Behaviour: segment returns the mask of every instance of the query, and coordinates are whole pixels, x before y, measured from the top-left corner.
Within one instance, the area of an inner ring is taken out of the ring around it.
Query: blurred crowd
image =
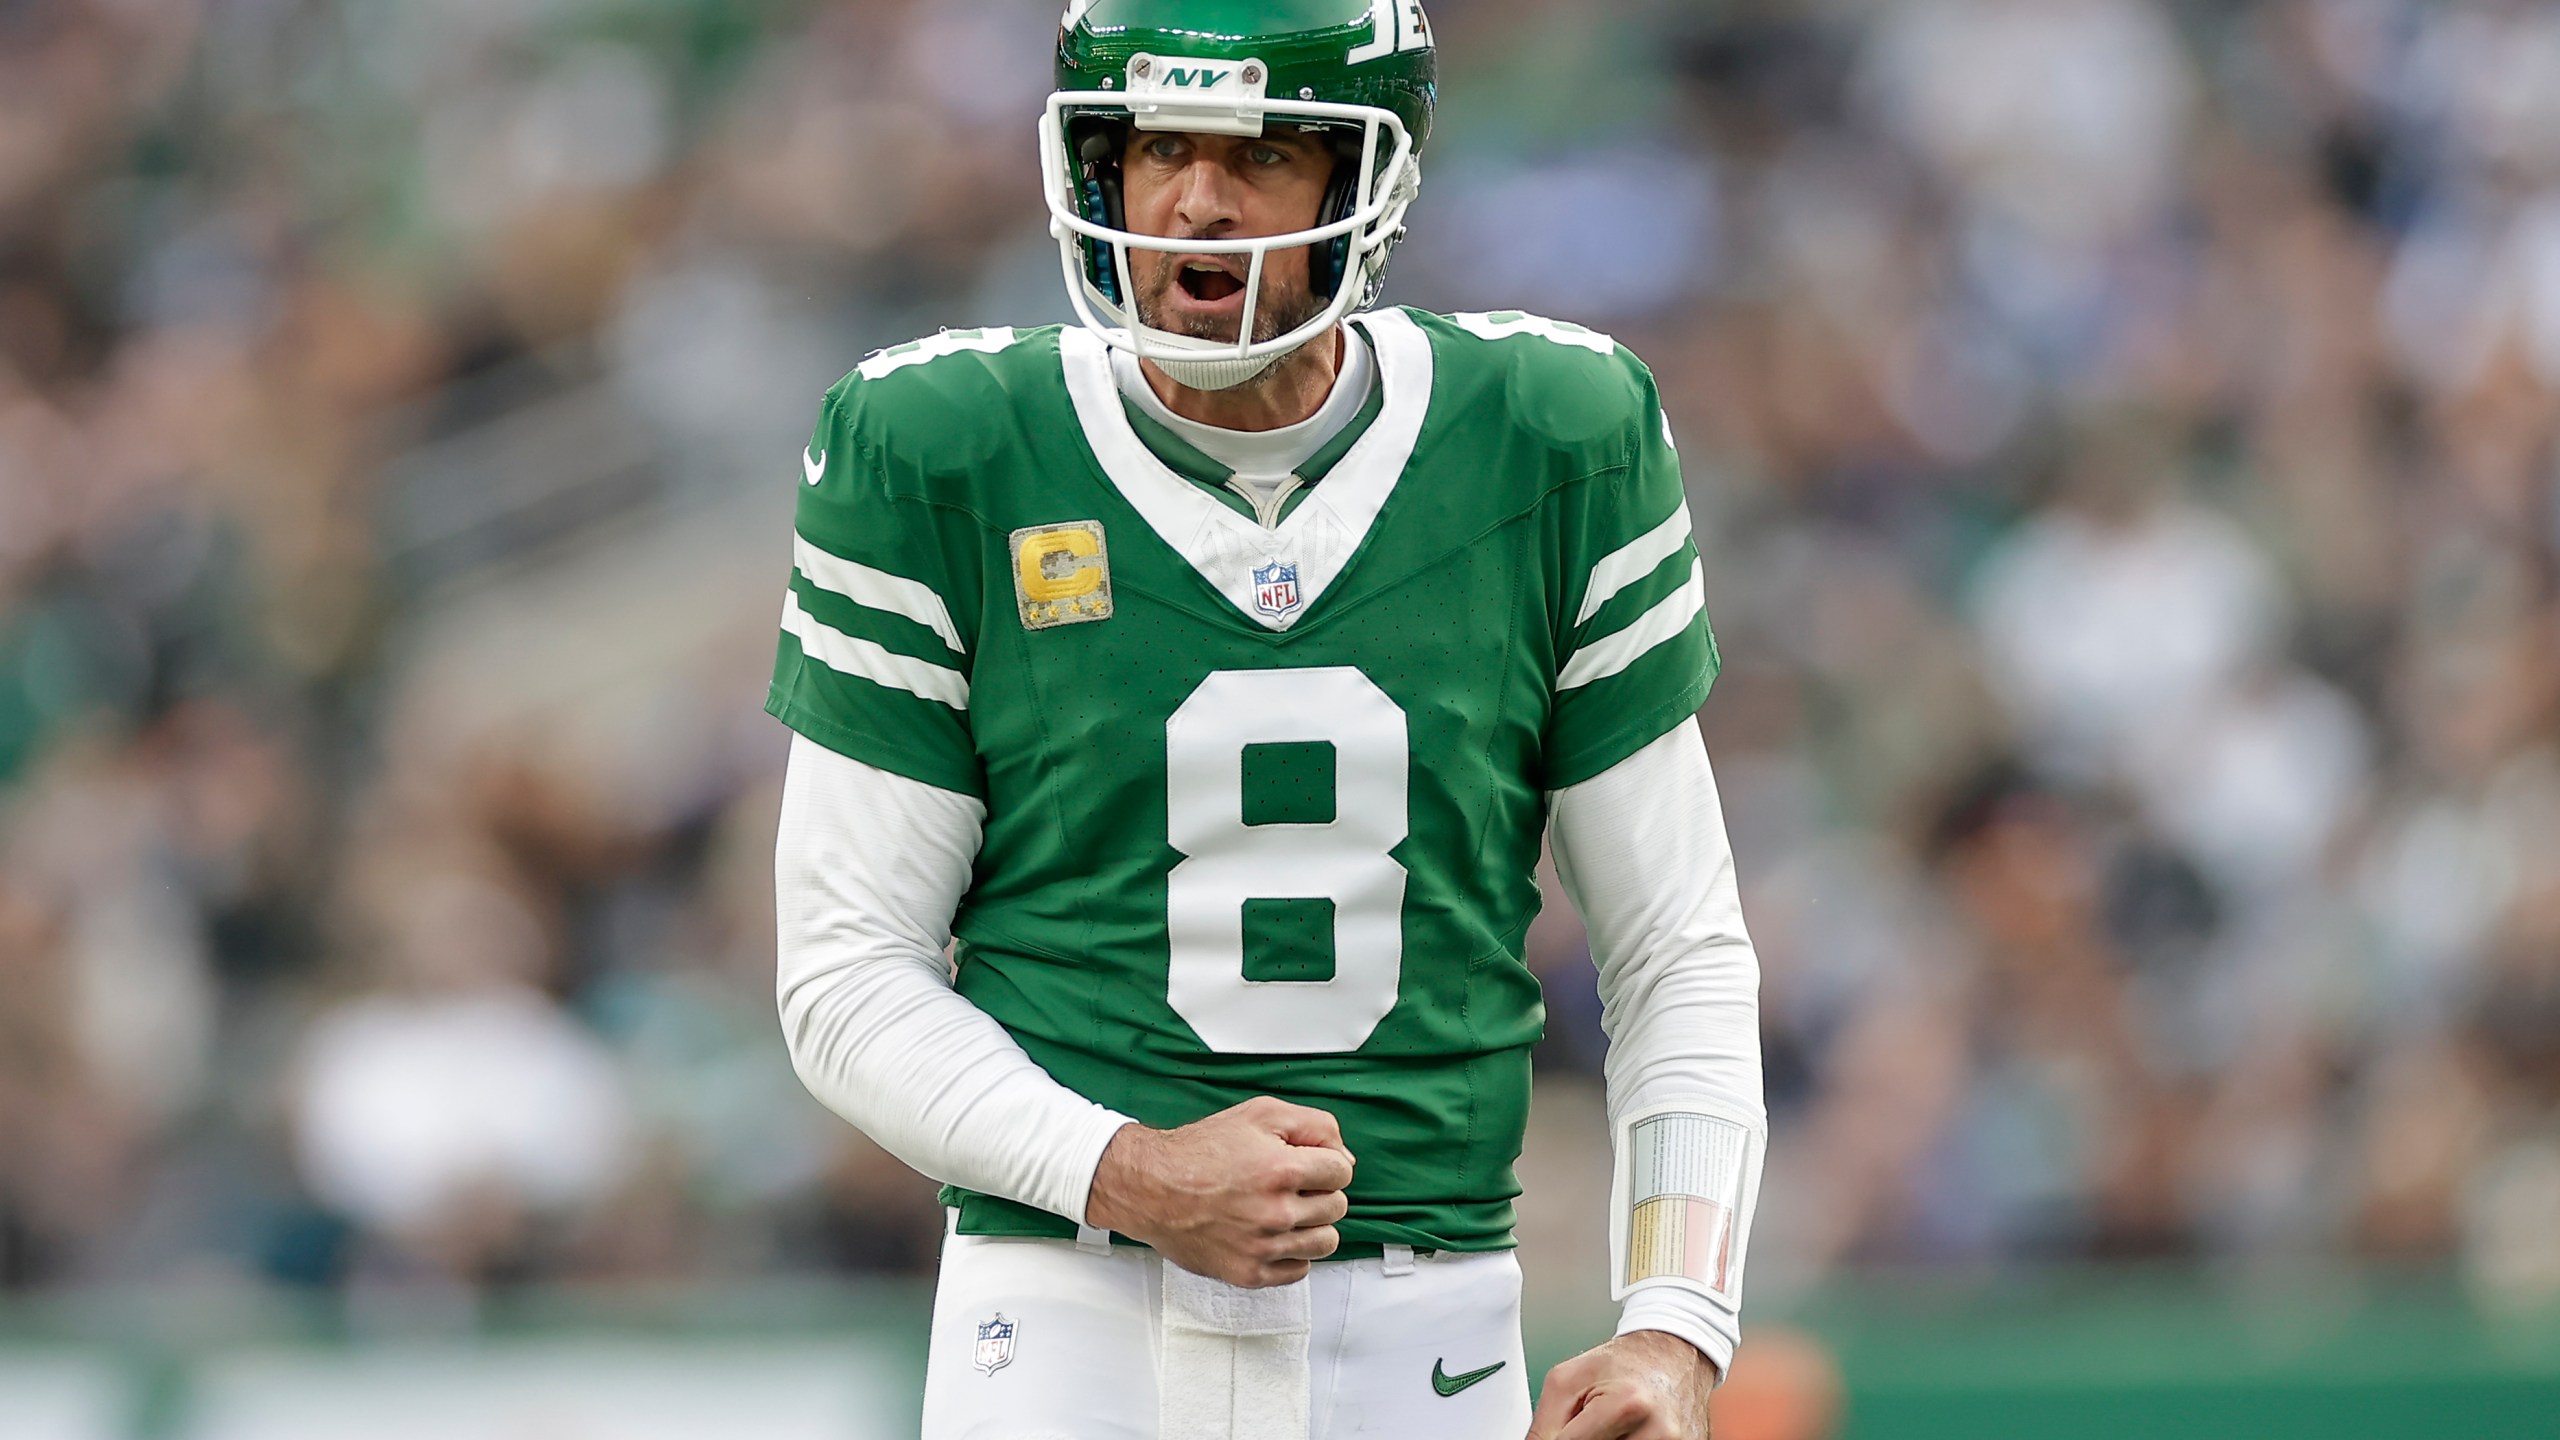
[[[1783,1291],[1865,1264],[1985,1265],[2123,1258],[2450,1264],[2499,1307],[2560,1303],[2560,284],[2560,9],[2536,0],[1578,0],[1437,0],[1444,106],[1389,299],[1439,309],[1526,308],[1610,330],[1654,365],[1683,446],[1726,669],[1705,712],[1763,965],[1774,1140],[1753,1283]],[[784,734],[758,714],[799,447],[823,389],[867,350],[940,327],[1064,318],[1031,157],[1056,0],[20,0],[0,7],[0,1291],[193,1278],[377,1291],[927,1268],[940,1224],[931,1191],[801,1094],[772,1021],[769,859]],[[1542,1075],[1597,1074],[1588,959],[1567,913],[1536,932],[1552,1013]]]

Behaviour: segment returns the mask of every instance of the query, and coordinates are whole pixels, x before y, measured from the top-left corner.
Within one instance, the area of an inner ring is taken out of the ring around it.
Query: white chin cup
[[[1222,391],[1236,388],[1256,380],[1295,350],[1237,359],[1231,354],[1218,358],[1189,359],[1172,357],[1152,343],[1136,352],[1154,364],[1177,383],[1193,390]],[[1217,346],[1220,351],[1232,351],[1231,346]]]

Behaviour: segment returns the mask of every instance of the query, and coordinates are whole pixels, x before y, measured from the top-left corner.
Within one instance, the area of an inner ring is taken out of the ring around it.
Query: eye
[[[1264,145],[1251,147],[1247,153],[1247,159],[1255,166],[1269,168],[1287,163],[1290,157],[1287,153],[1275,147]]]
[[[1157,136],[1148,140],[1143,147],[1143,153],[1152,159],[1168,161],[1177,160],[1183,155],[1184,147],[1181,141],[1171,136]]]

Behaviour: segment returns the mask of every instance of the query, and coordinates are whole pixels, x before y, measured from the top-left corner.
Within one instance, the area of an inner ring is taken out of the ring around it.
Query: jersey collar
[[[1325,481],[1268,531],[1166,463],[1140,436],[1113,376],[1106,347],[1091,334],[1070,328],[1060,333],[1063,375],[1084,435],[1104,475],[1161,541],[1180,555],[1238,614],[1269,630],[1287,630],[1310,613],[1360,549],[1412,456],[1429,405],[1434,361],[1427,336],[1400,310],[1385,310],[1356,318],[1373,345],[1378,367],[1375,420],[1355,420],[1335,442],[1309,460]],[[1255,569],[1294,564],[1302,602],[1278,617],[1257,610]]]
[[[1226,465],[1205,453],[1129,400],[1124,392],[1121,402],[1130,426],[1150,452],[1168,468],[1197,485],[1207,487],[1211,496],[1241,515],[1250,515],[1249,505],[1226,486],[1232,473]],[[1377,366],[1370,367],[1366,399],[1340,429],[1295,469],[1302,484],[1312,487],[1325,478],[1353,448],[1383,411],[1384,393]],[[1291,497],[1291,508],[1304,499],[1306,490]]]

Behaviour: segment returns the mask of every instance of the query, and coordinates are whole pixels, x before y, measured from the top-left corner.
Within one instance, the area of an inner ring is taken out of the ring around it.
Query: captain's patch
[[[1114,611],[1105,536],[1101,523],[1089,520],[1017,529],[1009,539],[1020,619],[1027,631],[1108,619]]]

